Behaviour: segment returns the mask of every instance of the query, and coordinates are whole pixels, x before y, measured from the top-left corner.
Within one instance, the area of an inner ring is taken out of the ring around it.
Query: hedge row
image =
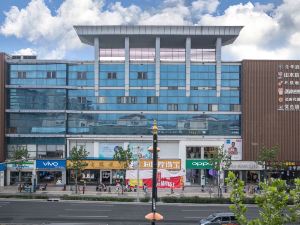
[[[195,196],[191,197],[185,197],[181,196],[183,197],[162,197],[157,200],[166,203],[187,203],[204,204],[208,203],[221,204],[230,204],[231,202],[229,198],[208,198]],[[85,196],[81,195],[77,196],[73,195],[64,195],[59,197],[60,199],[65,200],[75,200],[98,201],[103,201],[126,202],[132,202],[136,201],[136,198],[123,197],[103,196]],[[52,197],[50,196],[45,195],[27,194],[2,194],[1,193],[0,198],[10,198],[33,199],[47,199]],[[254,198],[246,198],[244,202],[246,204],[255,204],[255,202]],[[147,202],[151,201],[151,197],[143,197],[145,198],[140,198],[140,202]]]
[[[210,198],[194,196],[192,197],[162,197],[161,196],[160,201],[167,203],[190,203],[203,204],[207,203],[224,204],[231,204],[230,198]],[[244,202],[246,204],[255,204],[255,202],[254,198],[246,198]]]

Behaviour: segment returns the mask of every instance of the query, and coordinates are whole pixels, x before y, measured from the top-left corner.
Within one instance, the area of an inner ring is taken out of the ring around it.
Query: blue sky
[[[243,25],[244,27],[239,37],[233,45],[224,47],[222,59],[231,60],[258,58],[299,59],[300,55],[300,0],[252,0],[248,1],[234,0],[125,0],[121,1],[85,0],[2,0],[0,6],[0,51],[12,54],[37,54],[39,58],[54,59],[67,59],[90,60],[93,56],[92,48],[81,43],[77,37],[71,25],[78,24],[105,25],[134,24],[163,25],[162,21],[167,25]]]

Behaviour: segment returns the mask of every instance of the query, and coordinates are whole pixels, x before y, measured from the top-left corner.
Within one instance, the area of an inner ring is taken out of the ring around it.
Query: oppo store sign
[[[212,169],[212,165],[210,164],[208,160],[186,160],[186,169]]]

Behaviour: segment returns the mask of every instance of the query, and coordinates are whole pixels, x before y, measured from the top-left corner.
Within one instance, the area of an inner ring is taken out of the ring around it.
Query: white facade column
[[[62,184],[66,184],[67,182],[66,176],[66,172],[67,168],[64,170],[62,170]]]
[[[130,50],[129,41],[129,37],[125,37],[125,96],[129,96],[129,76],[130,60]]]
[[[205,186],[205,176],[204,169],[202,169],[201,172],[201,185]],[[200,154],[201,152],[201,159],[204,159],[204,148],[202,145],[201,150]]]
[[[221,55],[222,41],[221,37],[218,37],[216,43],[216,85],[217,97],[220,97],[221,87]]]
[[[100,54],[99,39],[100,38],[96,37],[94,39],[94,51],[95,55],[94,60],[94,86],[95,96],[99,96],[99,70]]]
[[[159,96],[160,84],[160,37],[156,37],[155,48],[155,84],[156,96]]]
[[[192,38],[188,37],[186,39],[186,46],[185,55],[186,71],[186,95],[187,97],[190,96],[190,74],[191,58],[191,39]]]
[[[5,173],[5,171],[0,171],[0,187],[4,187],[5,180],[4,179],[5,175],[4,177]]]

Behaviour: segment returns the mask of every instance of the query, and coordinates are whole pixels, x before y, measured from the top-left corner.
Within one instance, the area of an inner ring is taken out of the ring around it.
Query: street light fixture
[[[158,136],[158,129],[157,125],[156,120],[154,120],[154,124],[152,128],[153,140],[153,161],[152,166],[153,164],[152,189],[152,212],[146,215],[145,218],[151,221],[151,225],[155,225],[155,222],[163,219],[163,216],[156,212],[157,191],[157,154],[158,146],[157,148]]]

